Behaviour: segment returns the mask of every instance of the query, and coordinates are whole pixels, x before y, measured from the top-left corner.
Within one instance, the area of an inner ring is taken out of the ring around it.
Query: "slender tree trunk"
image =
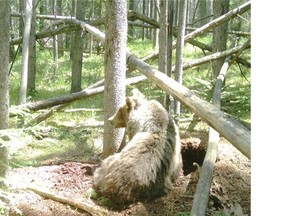
[[[167,45],[166,43],[167,49],[167,60],[166,65],[167,63],[167,68],[166,75],[169,77],[171,77],[172,73],[172,53],[173,47],[172,49],[173,37],[173,23],[174,5],[174,1],[167,1],[168,5],[168,16],[167,37]],[[168,93],[166,96],[165,106],[166,104],[166,109],[172,114],[174,111],[174,101],[172,104],[171,98],[172,98]]]
[[[19,37],[23,37],[24,20],[23,16],[22,15],[19,19],[19,29],[18,33]],[[18,0],[19,6],[19,13],[23,15],[24,13],[25,15],[25,0]],[[22,47],[19,47],[19,51],[21,54],[22,50]]]
[[[10,1],[0,1],[0,29],[3,29],[0,32],[0,81],[1,79],[0,86],[0,130],[7,129],[9,125],[8,126],[9,116],[9,94],[8,81],[9,59],[9,48],[10,26]],[[8,156],[8,149],[2,141],[4,140],[0,138],[0,213],[2,211],[4,216],[8,215],[8,211],[6,207],[1,203],[5,203],[8,207],[9,200],[4,197],[7,192],[7,185],[5,181],[6,173],[9,165]]]
[[[56,39],[58,44],[58,58],[61,58],[64,54],[64,45],[63,34],[59,34]],[[62,15],[62,0],[56,0],[56,7],[55,9],[56,15]]]
[[[57,72],[58,68],[58,41],[59,35],[54,35],[53,38],[53,51],[54,63],[53,68],[54,66],[53,72],[54,70],[54,76]],[[52,14],[56,17],[57,14],[56,9],[57,5],[56,7],[56,1],[58,0],[52,0]],[[55,30],[57,27],[58,26],[55,26]]]
[[[82,68],[82,64],[83,58],[82,60],[83,54],[83,40],[81,34],[82,34],[82,30],[76,30],[74,34],[73,46],[72,53],[72,74],[71,89],[71,93],[81,91],[81,84]],[[85,16],[86,0],[80,0],[82,1],[77,1],[77,5],[76,18],[79,20],[84,20]]]
[[[208,15],[207,4],[207,0],[200,0],[199,3],[198,18],[199,22],[198,26],[202,26],[206,24],[207,22],[208,24]]]
[[[29,41],[29,54],[28,77],[28,81],[27,85],[28,95],[32,95],[33,96],[36,90],[36,28],[35,30],[36,24],[36,7],[35,9],[36,4],[36,0],[32,0],[33,3],[32,8],[32,14],[31,27]]]
[[[32,0],[26,0],[25,15],[25,25],[23,39],[22,56],[22,60],[21,79],[19,95],[19,104],[26,103],[26,102],[28,75],[28,70],[29,50],[29,42],[31,25],[32,11]]]
[[[126,59],[126,51],[127,29],[128,28],[127,21],[127,8],[126,1],[120,0],[106,0],[106,29],[105,52],[105,79],[104,102],[104,132],[103,157],[106,157],[115,152],[117,148],[120,144],[124,135],[124,129],[114,129],[108,119],[110,117],[115,113],[125,100]]]
[[[134,29],[132,25],[131,24],[128,28],[128,31],[129,39],[132,39],[133,41],[134,35]],[[134,8],[134,4],[135,0],[129,0],[129,10],[132,10],[133,12]]]
[[[159,53],[158,66],[158,70],[169,76],[170,72],[170,67],[171,59],[169,59],[170,55],[169,45],[168,45],[170,41],[168,34],[169,34],[169,18],[168,9],[170,9],[170,2],[172,1],[160,0],[160,20],[159,41]],[[166,95],[165,98],[164,106],[165,106],[168,111],[169,109],[170,103],[170,99],[169,95]]]
[[[227,33],[228,23],[226,22],[214,28],[213,33],[212,48],[212,52],[217,52],[226,50],[227,46]],[[215,19],[228,12],[229,10],[229,0],[214,0],[213,3],[213,19]],[[212,62],[213,75],[213,79],[217,80],[216,79],[218,76],[225,59],[226,58],[222,58]]]
[[[179,12],[179,16],[178,31],[177,36],[176,55],[176,62],[175,67],[176,65],[175,72],[175,80],[182,84],[183,68],[182,70],[183,61],[182,61],[184,49],[184,40],[185,32],[186,16],[186,12],[187,0],[180,0]],[[180,114],[180,108],[181,104],[179,101],[175,100],[175,104],[174,108],[175,110],[175,114],[179,116]]]
[[[146,0],[142,0],[142,14],[145,15]],[[146,28],[142,27],[142,40],[146,39],[145,38],[145,29]],[[144,25],[144,22],[143,23]]]
[[[159,30],[160,29],[157,28],[153,29],[153,47],[157,49],[158,51],[159,39],[158,41],[159,37]],[[154,6],[153,15],[155,20],[159,21],[159,0],[155,0],[153,6]]]
[[[90,57],[92,57],[93,51],[94,38],[92,34],[89,34],[89,53]],[[92,0],[91,5],[90,11],[90,15],[89,20],[94,19],[94,0]]]
[[[168,29],[167,31],[168,23],[168,17],[167,13],[168,9],[168,5],[166,0],[160,0],[160,21],[159,40],[159,53],[158,66],[158,70],[164,73],[165,75],[167,72],[167,35]]]

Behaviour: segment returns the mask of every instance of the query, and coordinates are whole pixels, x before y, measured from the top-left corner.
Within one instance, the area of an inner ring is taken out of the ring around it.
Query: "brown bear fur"
[[[122,151],[107,158],[103,161],[101,167],[94,172],[93,188],[102,195],[109,198],[116,203],[123,204],[138,200],[155,198],[168,193],[172,187],[172,181],[177,178],[182,167],[180,140],[177,126],[160,103],[154,100],[148,100],[138,91],[134,89],[132,97],[126,97],[126,103],[109,119],[115,128],[126,127],[126,133],[129,139],[128,143],[124,145]]]

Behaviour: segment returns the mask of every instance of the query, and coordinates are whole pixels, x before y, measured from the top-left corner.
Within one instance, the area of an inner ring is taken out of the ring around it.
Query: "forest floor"
[[[195,132],[191,134],[186,133],[181,136],[183,163],[183,174],[174,185],[173,190],[167,195],[152,201],[134,203],[124,207],[119,208],[112,205],[107,200],[103,199],[94,200],[90,198],[87,191],[91,188],[92,180],[92,167],[95,166],[95,162],[78,157],[77,160],[63,160],[56,157],[52,157],[42,162],[40,166],[29,167],[11,168],[9,172],[9,181],[11,189],[11,206],[9,215],[50,216],[77,216],[92,215],[65,203],[62,203],[42,196],[26,188],[31,187],[42,188],[52,193],[69,198],[78,203],[83,202],[94,206],[98,205],[108,210],[108,215],[116,216],[133,215],[138,216],[145,215],[150,216],[163,215],[168,216],[176,215],[180,216],[189,215],[193,201],[194,196],[199,175],[199,171],[195,166],[191,165],[195,162],[201,165],[204,157],[208,138],[206,133]],[[235,215],[240,216],[247,215],[251,215],[251,209],[250,188],[251,166],[250,161],[228,142],[222,138],[219,145],[217,159],[214,170],[212,184],[210,190],[210,198],[206,215]],[[65,158],[69,158],[68,154]]]

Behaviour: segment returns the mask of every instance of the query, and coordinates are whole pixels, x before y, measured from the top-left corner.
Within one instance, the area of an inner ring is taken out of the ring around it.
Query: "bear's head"
[[[125,127],[127,126],[128,118],[129,114],[133,111],[138,109],[142,104],[147,102],[147,101],[144,95],[137,89],[133,89],[132,92],[132,96],[126,97],[125,103],[121,106],[115,114],[108,119],[114,127],[115,128],[120,128]]]
[[[126,101],[113,116],[108,119],[113,124],[114,128],[125,127],[127,136],[131,139],[136,133],[141,132],[161,133],[166,131],[169,120],[167,111],[164,108],[158,101],[154,100],[147,100],[143,94],[136,89],[132,90],[132,96],[126,97]]]

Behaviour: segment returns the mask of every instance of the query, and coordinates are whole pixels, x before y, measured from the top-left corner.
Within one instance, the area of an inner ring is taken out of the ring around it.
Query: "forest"
[[[12,0],[0,1],[0,27],[6,31],[0,31],[0,215],[80,215],[149,215],[238,216],[251,215],[251,67],[250,59],[251,37],[251,2],[245,0]],[[158,136],[167,144],[151,147]],[[172,178],[168,192],[160,193],[162,184],[166,187]],[[174,180],[174,173],[178,162],[182,166]],[[150,180],[147,187],[140,183],[146,176]],[[167,146],[169,142],[174,149],[171,157]],[[122,198],[127,198],[127,203],[121,203]],[[131,188],[132,195],[125,196]],[[165,136],[160,131],[163,125]],[[161,154],[155,157],[158,148]],[[141,134],[145,134],[145,138],[139,138]]]

